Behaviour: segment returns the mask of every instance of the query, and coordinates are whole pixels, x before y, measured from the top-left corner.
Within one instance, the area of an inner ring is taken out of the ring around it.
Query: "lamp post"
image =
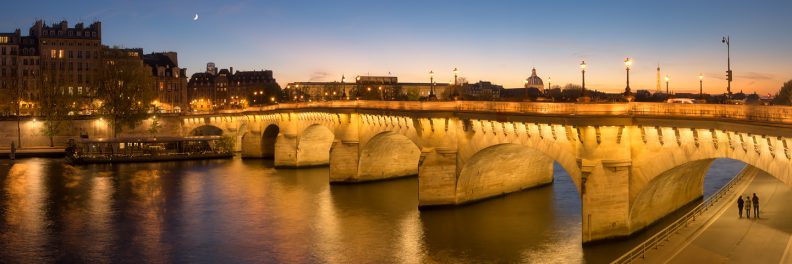
[[[630,87],[630,80],[629,75],[631,66],[633,62],[629,57],[624,60],[624,63],[626,67],[626,86],[624,94],[625,98],[628,102],[632,101],[633,98]]]
[[[453,69],[454,77],[454,85],[456,86],[458,83],[458,72],[459,72],[457,68],[456,67]]]
[[[360,95],[360,76],[356,76],[356,85],[355,96],[356,100],[359,99]]]
[[[342,93],[341,95],[342,99],[346,99],[347,100],[349,99],[346,92],[345,85],[345,77],[346,76],[342,75],[341,86],[342,84]]]
[[[296,84],[296,89],[295,87],[296,91],[294,91],[298,94],[299,94],[300,98],[299,96],[300,101],[302,101],[304,94],[303,94],[299,84]],[[296,98],[296,95],[295,96]]]
[[[433,79],[434,73],[431,69],[429,73],[430,77],[430,89],[429,100],[436,100],[436,96],[434,92],[434,83]]]
[[[726,44],[727,48],[727,95],[727,99],[730,99],[732,94],[731,89],[731,83],[733,79],[733,75],[730,66],[730,36],[726,36],[722,38],[722,43]]]
[[[552,83],[552,80],[549,76],[548,78],[548,89],[550,88]],[[542,92],[545,93],[546,93],[546,89],[545,91]]]
[[[670,79],[668,75],[665,76],[666,90],[666,94],[670,96],[669,87],[669,83]]]
[[[584,102],[589,100],[588,96],[586,95],[585,76],[587,65],[585,62],[586,61],[582,61],[580,65],[582,77],[582,81],[581,92],[582,99]]]
[[[699,77],[700,83],[700,93],[699,98],[702,99],[703,99],[703,75],[701,72],[698,77]]]
[[[382,86],[379,86],[378,88],[380,95],[381,99],[380,97],[381,101],[384,101],[384,95]]]
[[[528,86],[528,79],[525,79],[524,82],[524,90],[525,88],[524,97],[524,101],[529,101]]]

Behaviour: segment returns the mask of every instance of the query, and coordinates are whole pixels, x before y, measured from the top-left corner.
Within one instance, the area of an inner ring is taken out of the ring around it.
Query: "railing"
[[[745,175],[754,172],[746,167],[730,181],[710,197],[680,218],[620,257],[612,262],[612,264],[631,263],[639,258],[643,259],[649,250],[657,249],[664,242],[681,229],[686,227],[698,217],[718,202],[729,193],[736,184],[745,179],[750,177]]]
[[[358,109],[381,110],[414,111],[441,111],[491,113],[503,113],[556,116],[614,116],[679,118],[716,119],[727,119],[744,121],[792,124],[792,107],[784,106],[728,105],[706,104],[636,103],[588,104],[564,103],[526,102],[459,101],[429,102],[407,101],[331,101],[321,102],[287,103],[257,107],[250,107],[246,109],[191,113],[186,115],[242,114],[252,112],[283,110],[320,109]]]

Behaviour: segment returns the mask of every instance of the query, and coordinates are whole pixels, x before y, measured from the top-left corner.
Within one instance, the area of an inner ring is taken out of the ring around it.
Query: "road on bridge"
[[[661,250],[647,257],[648,262],[667,263],[792,263],[792,189],[766,173],[759,173],[741,194],[743,196],[755,193],[760,197],[760,219],[753,219],[739,218],[736,203],[736,196],[729,195],[734,199],[718,211],[714,220],[705,225],[694,234],[692,238],[682,242],[684,236],[678,236]]]

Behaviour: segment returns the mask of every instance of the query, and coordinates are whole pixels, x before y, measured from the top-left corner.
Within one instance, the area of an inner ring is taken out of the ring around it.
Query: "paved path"
[[[739,218],[736,205],[736,196],[730,196],[733,200],[726,206],[717,211],[716,218],[704,225],[700,229],[691,231],[691,236],[681,236],[676,239],[681,241],[669,241],[668,245],[648,258],[646,262],[672,263],[792,263],[792,189],[764,172],[758,174],[742,193],[742,197],[756,192],[760,199],[760,219]]]
[[[35,147],[31,148],[21,148],[16,150],[16,156],[20,158],[25,157],[50,156],[61,156],[65,155],[65,149],[62,147],[56,147],[52,148],[48,147]],[[0,158],[8,158],[10,151],[9,147],[0,148]]]

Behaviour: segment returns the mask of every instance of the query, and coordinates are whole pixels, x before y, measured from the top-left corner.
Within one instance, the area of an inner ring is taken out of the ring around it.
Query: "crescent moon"
[[[196,13],[193,19],[195,21],[197,21],[199,17],[200,16]]]

